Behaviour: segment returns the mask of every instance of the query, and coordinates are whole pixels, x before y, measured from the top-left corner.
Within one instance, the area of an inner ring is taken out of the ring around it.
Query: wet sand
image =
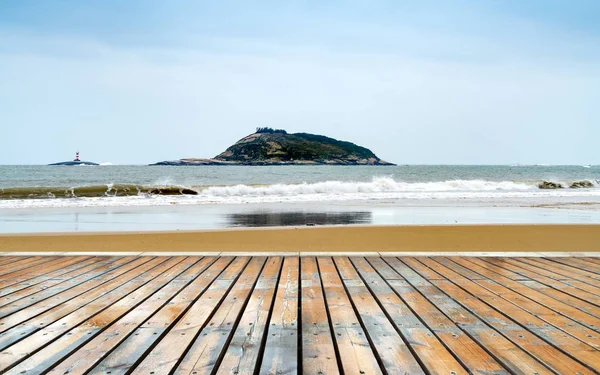
[[[77,233],[0,234],[0,252],[199,252],[418,252],[600,252],[600,224],[581,225],[561,224],[557,225],[537,224],[513,225],[497,225],[349,226],[266,228],[231,229],[199,231]]]

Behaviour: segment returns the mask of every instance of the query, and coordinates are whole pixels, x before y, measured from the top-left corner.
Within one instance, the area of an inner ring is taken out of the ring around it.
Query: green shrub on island
[[[243,138],[212,159],[193,158],[160,162],[154,165],[394,165],[378,158],[371,150],[347,141],[341,141],[325,136],[306,133],[299,133],[289,134],[286,130],[267,127],[258,127],[255,132]]]

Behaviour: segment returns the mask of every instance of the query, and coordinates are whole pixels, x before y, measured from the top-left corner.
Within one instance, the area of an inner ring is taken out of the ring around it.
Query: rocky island
[[[240,140],[220,154],[213,158],[204,159],[200,158],[188,158],[171,161],[163,161],[151,165],[191,166],[198,165],[395,165],[380,159],[370,150],[350,142],[336,140],[325,136],[306,133],[299,133],[289,134],[284,129],[258,128],[256,132],[247,136]]]
[[[88,161],[84,161],[80,160],[79,156],[79,152],[76,152],[76,156],[74,160],[54,163],[48,164],[50,166],[75,166],[82,165],[95,166],[100,165],[97,163]]]

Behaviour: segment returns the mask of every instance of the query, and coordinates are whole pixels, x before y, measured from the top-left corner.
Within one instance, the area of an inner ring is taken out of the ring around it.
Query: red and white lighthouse
[[[80,161],[79,156],[79,151],[77,151],[76,154],[75,160],[73,161]]]

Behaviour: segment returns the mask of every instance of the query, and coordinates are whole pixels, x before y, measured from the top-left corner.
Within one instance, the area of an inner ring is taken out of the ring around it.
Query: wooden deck
[[[600,374],[600,258],[366,257],[228,257],[164,256],[160,257],[56,256],[0,256],[0,374],[35,374],[154,375],[165,374],[433,374]]]

